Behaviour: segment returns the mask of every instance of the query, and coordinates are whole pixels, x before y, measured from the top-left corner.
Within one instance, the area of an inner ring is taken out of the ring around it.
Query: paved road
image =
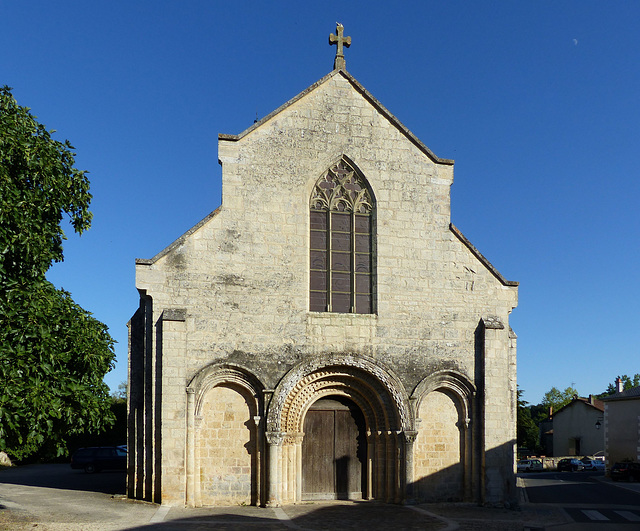
[[[169,507],[128,500],[124,497],[124,473],[112,472],[89,475],[81,471],[72,471],[68,465],[30,465],[0,470],[0,530],[78,531],[153,530],[161,531],[215,529],[321,530],[364,529],[370,531],[381,529],[418,529],[430,531],[448,530],[477,531],[483,530],[520,531],[524,529],[542,529],[572,521],[566,510],[559,506],[546,503],[529,503],[516,510],[500,508],[481,507],[471,504],[425,504],[418,506],[404,506],[367,502],[342,502],[306,503],[274,509],[236,506],[228,507],[188,509],[182,507]],[[531,491],[537,494],[536,480],[543,479],[543,475],[532,475]]]
[[[568,473],[547,472],[535,474],[524,474],[520,476],[525,487],[524,495],[531,504],[552,504],[563,509],[573,523],[565,529],[588,529],[592,531],[599,529],[619,529],[627,531],[640,529],[640,484],[613,481],[605,478],[603,473],[581,472]]]

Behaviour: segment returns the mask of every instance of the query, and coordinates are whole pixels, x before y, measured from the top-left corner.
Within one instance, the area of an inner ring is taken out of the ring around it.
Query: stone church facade
[[[219,135],[219,160],[222,166],[222,205],[152,259],[136,259],[136,282],[141,304],[130,322],[128,495],[133,498],[191,506],[253,504],[274,506],[314,499],[373,499],[391,502],[454,500],[501,503],[515,498],[514,456],[516,407],[516,338],[509,326],[509,314],[517,304],[517,282],[506,281],[450,221],[450,190],[453,180],[453,161],[437,157],[345,70],[342,44],[349,45],[339,26],[335,70],[239,135]]]

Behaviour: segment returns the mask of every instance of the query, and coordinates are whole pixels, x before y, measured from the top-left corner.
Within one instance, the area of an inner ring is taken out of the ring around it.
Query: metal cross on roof
[[[329,45],[337,44],[337,48],[336,55],[334,63],[334,70],[346,70],[346,64],[343,51],[343,46],[350,47],[351,41],[351,36],[345,37],[343,36],[344,28],[342,24],[336,22],[337,26],[336,30],[337,36],[332,33],[329,37]]]

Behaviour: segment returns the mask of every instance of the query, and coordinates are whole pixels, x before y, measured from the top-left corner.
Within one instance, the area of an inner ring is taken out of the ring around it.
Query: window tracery
[[[317,182],[311,195],[310,206],[310,311],[352,313],[373,313],[372,279],[373,265],[373,228],[374,201],[370,188],[365,178],[343,158],[325,173]]]

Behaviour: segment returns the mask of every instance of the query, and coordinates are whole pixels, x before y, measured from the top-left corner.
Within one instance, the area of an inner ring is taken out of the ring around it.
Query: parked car
[[[91,447],[78,449],[73,455],[71,459],[71,469],[84,469],[86,473],[91,473],[98,472],[102,470],[125,470],[127,466],[127,451],[121,447],[115,446],[107,446],[103,447]]]
[[[557,465],[557,469],[559,472],[566,471],[576,471],[583,470],[583,464],[580,460],[573,458],[564,458],[559,461]]]
[[[640,464],[636,463],[626,462],[618,462],[620,463],[615,463],[611,469],[611,479],[614,481],[624,480],[631,481],[640,481]]]
[[[540,460],[536,459],[523,459],[517,462],[517,472],[542,471],[543,469],[543,464]]]
[[[582,462],[584,470],[605,471],[605,465],[604,461],[593,459],[587,457],[583,457],[580,461]]]

